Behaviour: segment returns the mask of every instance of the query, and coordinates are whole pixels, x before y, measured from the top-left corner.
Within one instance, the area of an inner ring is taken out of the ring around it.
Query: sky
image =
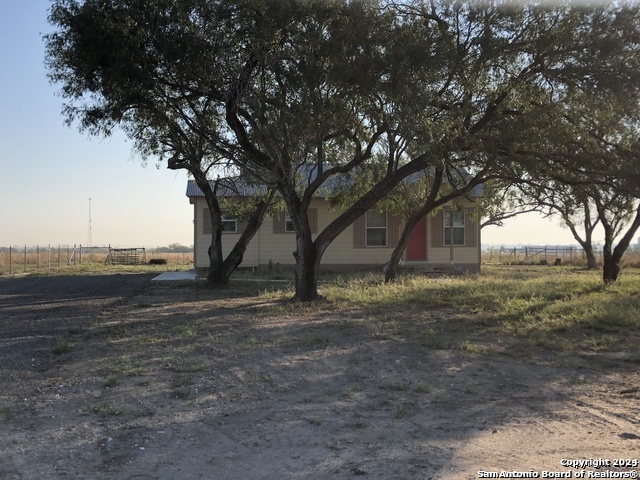
[[[185,195],[187,179],[187,172],[167,170],[166,165],[155,166],[152,160],[145,168],[132,151],[132,145],[121,132],[107,138],[92,137],[78,131],[77,125],[66,126],[61,112],[63,100],[57,93],[60,87],[50,84],[46,76],[42,35],[53,31],[47,20],[48,0],[0,1],[0,246],[77,244],[98,246],[139,247],[165,246],[174,243],[193,245],[193,209]],[[534,214],[507,221],[503,227],[489,227],[482,230],[482,245],[529,245],[576,244],[570,232],[556,220],[545,220]]]

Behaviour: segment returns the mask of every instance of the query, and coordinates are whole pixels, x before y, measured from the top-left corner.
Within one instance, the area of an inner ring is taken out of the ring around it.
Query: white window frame
[[[365,213],[365,247],[370,248],[384,248],[388,247],[388,216],[387,212],[378,212],[370,210]],[[381,230],[384,229],[385,235],[384,245],[369,245],[369,239],[368,234],[369,230]],[[385,224],[384,227],[378,227],[376,226],[372,227],[368,226],[369,213],[373,213],[378,214],[383,213],[384,215]]]
[[[295,233],[295,228],[292,221],[288,211],[285,210],[284,221],[284,232],[287,233]]]
[[[465,238],[466,234],[465,229],[465,211],[448,208],[443,210],[443,245],[450,248],[451,244],[447,240],[447,233],[451,232],[454,247],[459,246],[465,246]],[[456,243],[455,241],[456,237],[455,232],[457,230],[462,230],[462,243]],[[454,216],[453,221],[453,233],[449,224],[452,211]],[[456,218],[454,217],[458,214],[460,217]],[[461,218],[461,225],[455,223],[460,223],[460,218]]]

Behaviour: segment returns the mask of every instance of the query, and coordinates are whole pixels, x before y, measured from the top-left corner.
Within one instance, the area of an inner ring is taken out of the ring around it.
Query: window
[[[236,217],[232,215],[223,213],[222,211],[221,220],[222,233],[238,233],[238,221]],[[210,212],[208,208],[203,208],[203,234],[207,235],[211,235],[213,231],[211,216]]]
[[[452,231],[451,226],[453,220],[453,245],[463,246],[465,243],[465,217],[463,211],[448,209],[443,210],[444,238],[444,246],[451,246],[451,237]]]
[[[235,233],[238,231],[237,226],[237,218],[228,214],[222,213],[221,218],[222,233]]]
[[[365,224],[365,245],[368,247],[387,247],[387,217],[386,212],[367,211],[366,213]]]
[[[285,211],[285,232],[295,232],[295,228],[292,221],[288,211]]]
[[[273,233],[276,234],[295,233],[294,224],[289,214],[286,210],[282,210],[273,214]],[[318,208],[309,208],[307,211],[309,226],[312,234],[317,233],[318,227]]]

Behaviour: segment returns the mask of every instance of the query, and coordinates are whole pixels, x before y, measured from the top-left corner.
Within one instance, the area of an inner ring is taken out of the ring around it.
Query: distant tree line
[[[155,253],[193,253],[193,246],[185,246],[178,243],[172,243],[167,246],[161,247],[157,247],[152,251]]]

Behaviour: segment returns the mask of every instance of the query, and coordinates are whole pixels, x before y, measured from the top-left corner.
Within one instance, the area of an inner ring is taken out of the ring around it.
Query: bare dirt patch
[[[561,459],[636,459],[640,457],[640,376],[637,358],[626,355],[567,355],[533,347],[516,351],[501,348],[499,339],[483,338],[477,345],[463,342],[458,330],[448,332],[447,324],[454,312],[432,310],[432,334],[418,337],[402,335],[403,311],[390,311],[398,326],[396,333],[380,328],[375,312],[361,308],[338,309],[328,301],[306,306],[274,302],[253,292],[258,286],[240,286],[212,292],[189,284],[148,284],[148,277],[136,275],[109,276],[77,277],[64,287],[60,278],[0,279],[0,424],[0,479],[159,479],[190,478],[242,479],[305,478],[457,479],[478,478],[478,470],[565,471]],[[54,354],[55,339],[67,342],[69,352]],[[635,467],[611,468],[611,471],[638,471]]]

